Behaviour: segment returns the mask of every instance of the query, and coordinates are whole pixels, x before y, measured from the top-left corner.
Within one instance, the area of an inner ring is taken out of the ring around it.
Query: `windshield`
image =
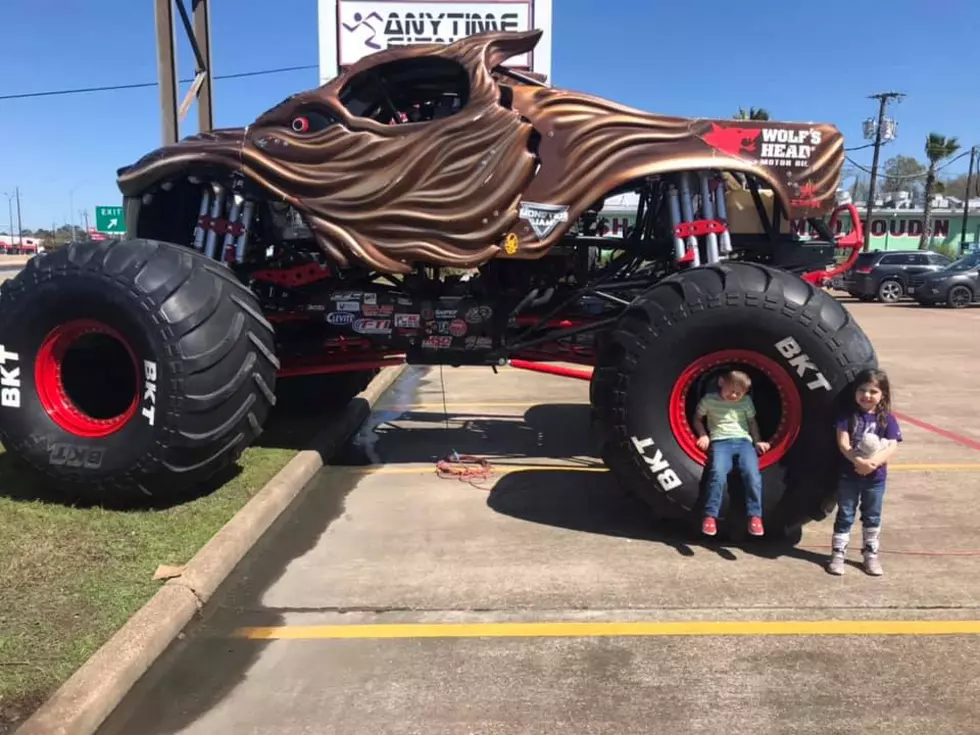
[[[952,263],[943,270],[953,272],[959,272],[973,269],[980,266],[980,252],[973,253]]]

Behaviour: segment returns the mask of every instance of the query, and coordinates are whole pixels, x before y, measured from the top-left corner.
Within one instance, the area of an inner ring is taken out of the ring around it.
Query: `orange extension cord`
[[[489,480],[492,476],[494,471],[492,466],[487,459],[469,455],[460,455],[455,451],[451,454],[436,462],[436,474],[442,479],[454,479],[472,484]]]

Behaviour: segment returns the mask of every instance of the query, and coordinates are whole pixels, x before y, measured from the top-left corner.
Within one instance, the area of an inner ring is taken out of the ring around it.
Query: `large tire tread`
[[[627,408],[626,395],[632,370],[648,350],[669,351],[677,341],[696,338],[694,327],[687,329],[684,323],[697,313],[740,306],[776,313],[798,332],[802,328],[825,345],[850,382],[861,369],[878,364],[874,349],[844,306],[818,288],[789,273],[758,264],[733,263],[699,267],[670,277],[653,286],[634,301],[608,336],[595,368],[592,389],[592,421],[601,457],[625,489],[650,500],[650,493],[637,488],[644,473],[644,459],[631,450],[626,418]],[[827,502],[814,504],[810,498],[791,501],[779,514],[789,518],[819,519],[827,513]],[[663,516],[677,516],[670,494],[655,494],[654,513]]]
[[[274,387],[279,364],[274,353],[273,330],[250,291],[224,267],[189,249],[146,239],[71,244],[54,252],[38,255],[0,290],[0,323],[4,314],[15,312],[29,290],[36,289],[51,280],[78,275],[110,282],[116,290],[125,289],[157,327],[163,344],[157,361],[167,364],[170,381],[169,397],[157,406],[160,430],[152,449],[126,473],[102,479],[93,490],[101,495],[125,493],[136,485],[146,494],[172,493],[175,478],[183,485],[196,483],[231,465],[258,436],[267,415],[275,403]],[[61,487],[82,491],[93,479],[57,471],[34,461],[31,466]],[[10,441],[0,426],[0,440]]]

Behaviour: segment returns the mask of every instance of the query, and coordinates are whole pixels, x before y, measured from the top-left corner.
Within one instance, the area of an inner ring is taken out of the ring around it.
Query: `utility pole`
[[[5,192],[4,194],[8,200],[8,216],[9,228],[10,246],[13,247],[14,226],[13,211],[12,204],[13,198],[10,194]]]
[[[82,213],[84,219],[85,227],[85,239],[88,240],[89,226],[89,221],[88,212],[86,208]]]
[[[872,167],[866,210],[866,221],[864,229],[865,239],[863,247],[864,252],[869,250],[871,237],[871,221],[875,192],[880,150],[887,106],[889,99],[899,100],[905,96],[903,93],[893,92],[885,92],[870,95],[868,99],[878,99],[880,103],[879,112],[876,126]]]
[[[977,152],[977,146],[972,146],[967,178],[963,208],[960,249],[962,254],[965,250],[967,224],[970,194],[974,165]]]
[[[22,228],[20,199],[19,194],[19,187],[15,187],[15,192],[17,204],[18,235],[18,247],[22,249],[23,247]]]

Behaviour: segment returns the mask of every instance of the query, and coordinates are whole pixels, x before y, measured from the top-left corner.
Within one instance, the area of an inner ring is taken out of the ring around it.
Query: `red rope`
[[[494,471],[488,460],[470,455],[460,455],[455,452],[436,462],[436,474],[442,479],[453,479],[473,483],[489,480]]]

